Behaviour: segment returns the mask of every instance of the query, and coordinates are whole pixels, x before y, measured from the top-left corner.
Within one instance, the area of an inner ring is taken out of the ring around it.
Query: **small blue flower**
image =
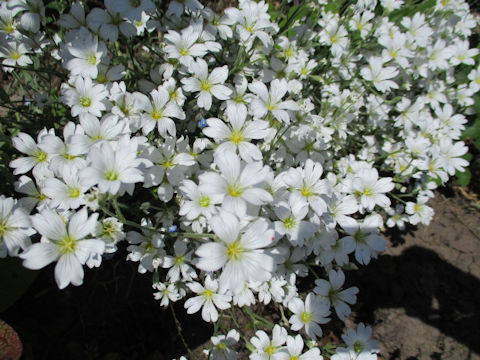
[[[203,128],[207,127],[208,126],[207,121],[207,120],[203,118],[199,121],[198,122],[198,127]]]
[[[168,232],[171,233],[175,232],[177,231],[177,227],[176,225],[172,225],[168,228]]]

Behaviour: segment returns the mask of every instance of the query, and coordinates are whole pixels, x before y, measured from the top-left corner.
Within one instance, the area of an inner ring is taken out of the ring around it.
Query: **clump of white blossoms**
[[[402,228],[410,224],[428,224],[434,213],[428,203],[437,187],[468,166],[466,145],[460,138],[474,110],[474,94],[480,90],[480,68],[476,61],[478,50],[470,48],[468,39],[478,22],[464,0],[436,1],[436,6],[413,7],[400,1],[358,1],[338,9],[324,1],[310,0],[294,6],[283,1],[281,6],[247,0],[219,15],[196,0],[172,1],[168,7],[156,7],[152,1],[107,1],[92,9],[77,1],[58,20],[59,33],[47,32],[44,2],[13,0],[0,4],[0,60],[9,77],[19,72],[35,70],[42,56],[58,66],[40,71],[59,78],[58,87],[31,93],[33,112],[47,118],[55,108],[66,127],[51,123],[36,134],[27,129],[16,132],[11,143],[21,153],[9,163],[15,175],[22,175],[16,185],[20,200],[0,196],[0,257],[19,256],[27,268],[39,269],[55,261],[55,277],[59,288],[83,283],[84,265],[95,268],[119,248],[126,248],[128,260],[137,262],[139,272],[153,277],[154,298],[163,306],[182,300],[188,314],[201,311],[203,320],[220,324],[226,314],[234,320],[235,306],[242,306],[252,321],[272,331],[258,330],[250,340],[231,328],[216,327],[209,353],[211,359],[236,359],[242,347],[250,350],[250,359],[321,360],[323,355],[315,342],[331,329],[330,318],[345,320],[355,306],[358,287],[344,287],[349,269],[370,263],[387,245],[380,232],[385,226]],[[362,324],[342,337],[347,347],[339,347],[331,359],[377,359],[378,344],[370,339],[371,329]],[[279,310],[281,326],[246,309],[259,301]],[[317,278],[300,291],[298,285],[308,274]]]

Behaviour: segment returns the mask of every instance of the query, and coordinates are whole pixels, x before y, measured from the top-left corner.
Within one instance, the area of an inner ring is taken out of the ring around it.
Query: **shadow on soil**
[[[407,249],[399,256],[382,255],[377,261],[373,261],[370,265],[351,274],[351,279],[361,290],[358,297],[357,320],[372,324],[374,320],[374,311],[379,308],[404,308],[409,316],[415,317],[434,327],[468,347],[473,352],[480,354],[480,279],[470,275],[445,262],[435,252],[416,246]],[[390,360],[397,359],[396,354],[390,354]],[[415,336],[416,329],[412,329],[412,336]]]
[[[122,360],[126,359],[159,360],[178,358],[186,351],[179,336],[170,309],[161,308],[159,302],[153,299],[150,277],[146,274],[138,274],[136,263],[126,262],[120,255],[112,260],[105,261],[100,269],[85,270],[86,277],[82,286],[78,287],[71,286],[59,291],[54,281],[54,269],[52,265],[42,270],[27,292],[11,307],[0,316],[18,332],[24,347],[22,360],[39,359],[67,359],[71,360],[82,359]],[[187,315],[182,302],[175,305],[175,313],[183,328],[183,337],[192,348],[209,340],[214,328],[202,320],[199,314]]]

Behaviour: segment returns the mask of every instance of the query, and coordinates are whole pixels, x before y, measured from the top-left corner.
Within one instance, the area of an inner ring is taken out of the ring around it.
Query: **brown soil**
[[[356,322],[365,321],[374,327],[374,337],[381,343],[382,359],[406,359],[410,360],[443,359],[456,359],[460,360],[480,359],[480,212],[474,195],[466,198],[457,189],[446,194],[439,193],[429,204],[435,209],[435,217],[429,226],[422,225],[403,234],[392,234],[392,246],[376,261],[356,274],[360,290],[359,303],[354,316]]]

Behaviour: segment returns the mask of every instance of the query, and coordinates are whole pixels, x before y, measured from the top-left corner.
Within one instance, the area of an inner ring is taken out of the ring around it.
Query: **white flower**
[[[290,188],[310,205],[311,208],[320,216],[327,211],[327,202],[321,197],[330,193],[330,187],[327,180],[321,178],[323,172],[323,168],[321,164],[310,159],[307,159],[303,169],[299,167],[295,168],[291,168],[283,175],[282,180],[286,186]]]
[[[205,216],[207,219],[217,212],[215,205],[221,204],[223,197],[218,194],[208,194],[199,186],[190,180],[184,180],[179,188],[187,197],[190,200],[185,200],[180,207],[179,215],[184,216],[189,220],[194,220],[201,216]]]
[[[219,279],[221,291],[231,290],[233,294],[240,293],[247,281],[268,281],[275,267],[273,257],[267,253],[263,249],[271,244],[273,239],[273,230],[269,229],[267,221],[261,218],[242,229],[238,217],[222,210],[219,215],[212,218],[209,224],[220,241],[203,244],[197,249],[196,253],[200,258],[196,265],[200,269],[206,271],[215,271],[223,269]]]
[[[212,70],[210,74],[208,72],[208,66],[204,59],[198,58],[195,63],[192,61],[189,66],[195,77],[182,78],[183,90],[190,92],[200,92],[197,96],[197,105],[201,108],[208,110],[211,108],[212,102],[212,95],[219,100],[225,100],[229,99],[232,93],[232,90],[222,84],[228,79],[228,66],[218,67]]]
[[[46,210],[32,217],[33,226],[42,236],[42,242],[33,244],[25,251],[19,255],[24,260],[23,265],[28,268],[36,270],[44,267],[54,261],[58,261],[55,270],[55,278],[58,286],[61,290],[71,283],[77,286],[83,283],[84,272],[82,265],[93,255],[101,255],[104,250],[104,244],[101,240],[89,238],[94,234],[98,216],[95,212],[89,217],[87,211],[85,208],[72,215],[67,224],[64,221],[56,212]]]
[[[356,247],[355,250],[355,259],[361,264],[365,265],[369,263],[371,258],[376,258],[379,252],[383,251],[386,245],[386,241],[378,235],[380,224],[381,226],[382,220],[378,214],[373,214],[366,217],[363,222],[357,222],[357,220],[350,218],[341,225],[344,230],[349,234],[349,236],[342,238],[348,241],[353,241]]]
[[[156,125],[161,136],[168,137],[167,133],[172,136],[176,136],[176,127],[174,121],[170,118],[173,117],[181,120],[185,120],[185,114],[180,107],[180,106],[173,102],[169,101],[170,97],[168,91],[161,86],[151,92],[152,102],[145,99],[141,107],[145,112],[142,116],[142,130],[145,135],[149,134]]]
[[[223,206],[234,211],[238,214],[243,214],[246,210],[247,203],[258,206],[274,200],[268,192],[262,188],[262,183],[266,179],[268,168],[263,166],[262,162],[252,162],[245,165],[241,163],[240,158],[236,155],[229,152],[225,153],[219,153],[215,158],[215,162],[219,169],[221,174],[210,172],[204,173],[199,176],[200,184],[205,192],[209,194],[217,194],[224,195]]]
[[[255,347],[255,351],[249,356],[250,360],[278,360],[283,358],[281,355],[285,353],[285,349],[282,345],[286,343],[287,337],[287,332],[285,328],[275,325],[272,331],[272,337],[271,341],[268,336],[264,331],[260,330],[255,333],[255,336],[250,339],[251,344]]]
[[[417,199],[417,203],[411,202],[407,202],[405,209],[406,213],[411,216],[409,216],[409,222],[413,225],[420,223],[427,225],[429,224],[434,214],[434,210],[430,207],[425,204],[429,199],[425,197],[421,197]]]
[[[308,293],[304,303],[300,298],[293,298],[288,304],[288,308],[293,314],[289,320],[292,331],[297,331],[305,327],[305,332],[310,338],[314,340],[318,337],[321,337],[323,332],[319,324],[324,324],[330,321],[329,314],[330,316],[329,305],[326,303],[319,297],[312,293]]]
[[[296,337],[290,336],[287,337],[287,344],[286,351],[279,354],[279,360],[323,360],[323,358],[320,354],[320,349],[315,347],[310,349],[302,354],[302,351],[304,347],[304,342],[302,336],[298,334]]]
[[[171,43],[164,48],[167,54],[168,58],[178,59],[183,65],[188,66],[193,62],[193,57],[202,57],[207,54],[208,50],[206,44],[196,43],[201,34],[201,30],[193,26],[188,26],[187,28],[183,29],[181,34],[173,30],[169,30],[167,34],[164,35],[165,39]]]
[[[264,139],[269,133],[269,127],[268,122],[262,120],[246,121],[247,114],[246,107],[227,106],[226,114],[231,126],[227,126],[222,120],[215,118],[211,118],[207,119],[207,127],[203,128],[203,133],[221,144],[215,148],[215,153],[220,153],[228,151],[234,153],[238,150],[240,157],[247,162],[258,161],[262,159],[262,154],[258,147],[249,141],[253,139]]]
[[[390,200],[385,194],[394,189],[394,183],[392,182],[392,178],[388,177],[378,179],[378,172],[376,168],[372,168],[370,169],[362,169],[358,171],[352,182],[352,187],[354,194],[359,200],[362,207],[371,211],[377,205],[384,207],[390,207]]]
[[[397,83],[389,79],[395,78],[398,74],[398,71],[395,67],[391,66],[384,68],[383,65],[384,64],[382,58],[378,57],[371,57],[368,61],[368,66],[362,68],[360,72],[363,78],[368,81],[372,81],[376,89],[382,92],[386,92],[393,88],[393,89],[397,89],[398,87]]]
[[[378,341],[371,339],[372,333],[372,329],[362,323],[359,323],[356,331],[350,328],[347,329],[347,333],[341,336],[342,338],[348,346],[349,349],[353,350],[357,353],[366,352],[371,352],[376,353],[380,352],[380,349]]]
[[[357,287],[351,287],[342,291],[342,287],[345,281],[345,274],[340,270],[336,271],[331,269],[329,272],[329,281],[321,279],[315,279],[315,285],[314,292],[324,298],[328,304],[334,307],[337,315],[343,322],[351,311],[347,303],[351,305],[356,304],[356,295],[359,291]]]
[[[118,193],[122,194],[125,190],[132,194],[134,183],[142,181],[143,177],[142,171],[138,167],[142,161],[136,157],[136,147],[132,148],[123,142],[119,142],[115,148],[108,142],[103,142],[96,147],[92,147],[87,157],[89,164],[86,168],[82,169],[79,173],[82,185],[89,187],[97,185],[100,192],[114,194]]]
[[[184,305],[189,315],[198,312],[202,307],[202,318],[207,322],[216,322],[218,319],[218,313],[217,308],[224,310],[230,307],[231,296],[217,292],[219,284],[217,280],[213,279],[208,275],[205,279],[205,286],[203,286],[197,282],[187,284],[190,290],[198,295],[187,300]]]
[[[441,163],[443,167],[449,175],[454,175],[456,171],[463,172],[464,168],[468,166],[468,161],[461,157],[468,152],[468,148],[462,141],[454,142],[447,138],[442,138],[439,143],[439,147],[441,158]]]
[[[0,58],[5,58],[2,63],[2,64],[10,66],[25,66],[33,63],[28,55],[25,55],[30,51],[25,44],[20,42],[15,41],[3,42],[3,40],[0,44]],[[3,67],[2,70],[9,72],[13,71],[13,68]]]
[[[42,192],[51,199],[50,203],[50,207],[54,208],[57,207],[62,210],[75,209],[86,203],[85,195],[84,194],[87,189],[87,187],[81,184],[77,174],[74,170],[73,172],[64,172],[63,177],[63,181],[55,178],[50,178],[45,180],[45,185],[42,189]]]
[[[73,88],[68,85],[62,87],[62,93],[61,100],[69,106],[71,107],[71,115],[75,117],[78,116],[82,117],[83,114],[91,114],[97,117],[102,116],[102,111],[106,110],[106,107],[103,101],[108,94],[104,85],[100,84],[93,85],[91,78],[83,78],[79,76],[75,78]]]
[[[6,197],[2,195],[0,197],[0,259],[7,255],[15,257],[20,249],[24,250],[31,244],[30,237],[35,232],[32,231],[30,218],[26,212],[15,199]]]
[[[214,346],[210,354],[210,358],[213,360],[235,360],[239,358],[239,354],[231,348],[234,345],[239,341],[240,337],[240,333],[236,330],[232,329],[225,335],[212,336],[211,341]]]
[[[167,280],[173,283],[180,281],[190,281],[198,276],[195,271],[189,264],[191,261],[191,257],[193,250],[187,252],[188,248],[188,240],[177,239],[174,244],[175,256],[164,256],[162,267],[165,268],[169,268],[167,275]]]
[[[175,302],[180,299],[180,295],[176,286],[172,283],[168,284],[162,283],[156,283],[152,285],[158,291],[153,294],[155,299],[160,301],[160,305],[164,307],[168,306],[170,301]]]
[[[20,132],[17,136],[12,139],[13,146],[22,153],[29,155],[25,157],[21,157],[11,161],[9,165],[10,167],[14,168],[14,175],[28,173],[33,168],[34,177],[41,178],[47,177],[51,172],[48,168],[50,156],[40,148],[32,137],[26,133]],[[37,138],[37,142],[40,143],[47,134],[46,130],[40,132]]]
[[[102,60],[102,56],[106,58],[107,49],[105,43],[98,43],[98,38],[87,32],[84,37],[79,37],[66,47],[73,57],[65,63],[65,67],[69,70],[71,76],[81,76],[85,78],[88,77],[92,79],[96,78],[98,74],[98,66]]]
[[[302,196],[297,193],[291,193],[289,197],[288,203],[282,201],[276,204],[274,208],[275,214],[281,220],[274,223],[276,232],[281,236],[286,235],[291,244],[295,246],[303,246],[303,243],[306,238],[313,236],[317,228],[311,221],[302,221],[307,215],[309,208],[308,203],[304,200]]]
[[[255,117],[262,118],[270,112],[271,112],[278,121],[288,124],[290,123],[290,117],[287,110],[294,111],[301,109],[296,102],[292,100],[288,100],[282,101],[282,99],[285,95],[288,89],[287,83],[285,79],[276,79],[271,82],[269,92],[264,82],[256,81],[248,85],[249,90],[257,95],[250,103],[251,109]]]

